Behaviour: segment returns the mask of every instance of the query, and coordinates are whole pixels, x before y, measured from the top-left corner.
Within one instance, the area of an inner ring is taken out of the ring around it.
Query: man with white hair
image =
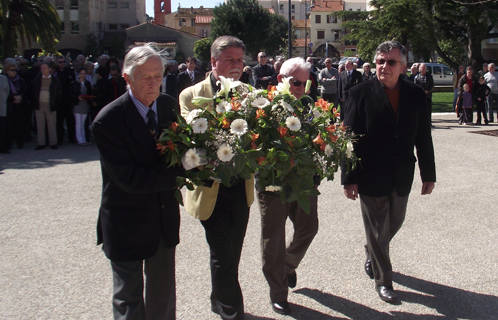
[[[317,196],[309,196],[310,206],[310,213],[308,214],[298,205],[297,201],[282,204],[279,193],[257,190],[257,194],[262,222],[262,232],[261,236],[263,272],[270,287],[270,298],[273,311],[279,314],[287,315],[291,313],[291,309],[287,300],[288,292],[288,287],[292,288],[296,287],[297,277],[296,270],[318,230],[317,205]],[[290,59],[284,62],[277,78],[280,83],[285,78],[290,78],[290,91],[299,100],[305,93],[305,87],[310,75],[311,64],[299,57]],[[294,229],[293,238],[286,248],[286,233],[285,228],[287,217],[293,222]],[[303,106],[312,101],[308,99],[303,99]],[[319,179],[315,179],[315,185],[319,185]]]
[[[436,179],[436,172],[429,114],[424,90],[420,86],[402,78],[401,74],[407,63],[407,50],[397,41],[386,41],[378,46],[375,54],[376,78],[359,84],[350,90],[344,121],[344,125],[359,137],[355,142],[354,149],[361,163],[355,170],[348,172],[343,168],[342,175],[345,197],[355,201],[359,196],[367,242],[366,249],[367,258],[364,268],[368,276],[375,281],[375,289],[381,300],[395,304],[399,299],[392,286],[392,268],[389,252],[390,242],[401,227],[405,218],[408,199],[413,182],[416,159],[414,153],[416,149],[422,184],[421,195],[432,193]]]
[[[489,70],[484,76],[484,78],[491,91],[487,97],[488,111],[489,122],[493,122],[494,116],[493,106],[494,104],[498,110],[498,71],[496,71],[496,67],[494,63],[490,63],[488,66]]]
[[[161,129],[176,121],[179,107],[177,101],[170,96],[161,94],[159,89],[164,71],[164,63],[160,55],[151,46],[145,45],[131,49],[125,57],[123,73],[128,86],[127,92],[106,106],[100,111],[92,125],[95,142],[100,152],[102,177],[103,181],[102,198],[97,226],[98,244],[102,243],[106,257],[110,259],[113,275],[113,309],[114,319],[175,319],[176,310],[175,275],[175,248],[179,241],[179,206],[174,195],[176,187],[176,176],[182,171],[177,167],[167,168],[156,148],[155,136],[159,134]]]

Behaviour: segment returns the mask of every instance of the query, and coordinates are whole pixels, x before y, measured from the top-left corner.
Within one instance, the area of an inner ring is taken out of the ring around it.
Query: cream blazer
[[[211,187],[199,186],[194,186],[194,190],[186,190],[185,208],[187,212],[195,218],[202,220],[207,220],[211,215],[214,209],[216,203],[220,182],[214,182]],[[179,97],[180,108],[182,117],[186,118],[190,111],[197,108],[205,108],[212,111],[213,106],[211,102],[198,106],[196,106],[191,102],[193,97],[213,97],[214,95],[211,84],[210,75],[207,75],[205,80],[193,86],[187,88],[182,91]],[[250,208],[254,200],[254,175],[252,175],[250,179],[245,181],[246,195],[247,204]]]

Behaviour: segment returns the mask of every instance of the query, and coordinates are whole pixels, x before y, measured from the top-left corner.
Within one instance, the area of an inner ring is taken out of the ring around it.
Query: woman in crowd
[[[28,124],[26,120],[26,114],[28,111],[25,105],[25,101],[27,98],[27,87],[24,81],[17,73],[17,65],[14,63],[7,63],[4,67],[8,81],[10,90],[7,102],[6,137],[6,145],[7,149],[11,149],[13,140],[15,140],[19,149],[24,147],[25,134]]]
[[[83,67],[78,70],[78,79],[72,82],[70,88],[71,102],[73,106],[73,110],[75,118],[75,125],[76,137],[77,141],[80,146],[86,146],[91,143],[86,142],[84,124],[89,112],[89,100],[87,96],[92,94],[92,87],[90,82],[86,78],[87,73],[86,69]]]

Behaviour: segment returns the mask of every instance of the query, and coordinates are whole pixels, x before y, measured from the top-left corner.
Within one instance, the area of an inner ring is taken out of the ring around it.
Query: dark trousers
[[[372,262],[372,267],[374,275],[375,283],[382,286],[392,286],[392,267],[389,252],[389,243],[401,227],[405,219],[408,196],[403,197],[397,196],[395,189],[389,196],[381,197],[373,197],[365,196],[360,194],[360,201],[367,242],[367,253],[368,257]]]
[[[64,121],[66,122],[67,134],[70,142],[76,142],[75,129],[75,121],[74,117],[73,110],[69,103],[65,103],[58,109],[56,122],[57,138],[57,144],[59,145],[63,144],[65,131],[64,126]]]
[[[115,320],[174,320],[176,316],[176,296],[175,273],[175,247],[171,248],[167,248],[162,238],[157,254],[152,257],[144,260],[125,262],[111,261],[111,265],[113,273],[113,312]],[[144,288],[144,274],[145,276],[145,291]]]
[[[426,95],[426,102],[428,109],[429,119],[432,125],[432,95]]]
[[[212,285],[211,300],[211,304],[213,309],[217,310],[222,319],[226,320],[243,319],[244,315],[244,306],[242,293],[238,279],[238,268],[249,215],[249,208],[247,204],[245,188],[245,183],[243,182],[238,185],[228,188],[220,185],[216,204],[212,214],[207,220],[201,222],[205,230],[206,238],[210,248],[210,264]]]
[[[28,109],[24,106],[20,104],[12,104],[12,110],[7,114],[6,125],[6,142],[7,148],[11,148],[13,141],[16,141],[17,146],[21,148],[23,147],[25,140],[26,130],[28,124],[26,120],[27,120],[27,115]]]
[[[471,108],[462,108],[462,112],[460,115],[460,123],[472,123],[473,119],[473,109]]]
[[[7,150],[6,141],[6,121],[7,117],[1,116],[0,117],[0,151],[5,151]]]
[[[478,99],[476,103],[477,115],[477,119],[476,123],[481,124],[481,113],[485,123],[487,124],[488,122],[488,120],[485,107],[485,101],[483,100],[479,101]]]
[[[281,202],[279,193],[272,194],[265,192],[257,192],[261,216],[262,230],[261,246],[262,251],[263,273],[270,287],[270,299],[273,303],[287,301],[288,290],[287,275],[293,273],[298,266],[318,231],[317,204],[317,196],[313,196],[309,197],[311,208],[309,214],[302,210],[297,201],[283,204]],[[292,240],[286,248],[286,234],[285,227],[288,216],[294,227],[294,231]]]

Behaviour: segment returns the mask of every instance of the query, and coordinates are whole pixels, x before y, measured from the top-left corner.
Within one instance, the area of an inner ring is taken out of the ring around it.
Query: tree
[[[57,12],[50,0],[0,0],[0,55],[4,57],[11,57],[15,55],[18,50],[18,39],[24,44],[27,42],[30,46],[33,38],[40,44],[42,48],[48,51],[54,51],[57,40],[61,36],[60,29],[61,23]]]
[[[211,37],[213,40],[222,35],[230,35],[235,36],[242,40],[246,46],[246,50],[249,55],[255,56],[258,52],[263,51],[273,54],[279,50],[285,43],[287,36],[287,21],[282,17],[272,14],[266,9],[259,5],[256,0],[232,0],[213,9],[213,19],[211,23]]]
[[[369,4],[376,9],[366,12],[343,11],[335,14],[345,21],[342,25],[350,32],[344,37],[348,40],[358,40],[358,50],[362,58],[371,60],[377,45],[386,40],[396,40],[410,47],[416,59],[430,60],[431,53],[435,51],[443,61],[455,69],[466,60],[468,64],[478,65],[485,61],[481,52],[481,40],[498,37],[498,33],[495,29],[498,25],[498,0],[448,0],[444,1],[432,0],[372,0]]]
[[[204,38],[200,40],[199,40],[194,43],[194,47],[193,51],[196,57],[200,59],[201,61],[205,62],[209,62],[211,57],[210,50],[212,43],[211,39],[209,38]]]
[[[99,41],[97,37],[94,33],[89,33],[86,38],[86,46],[84,50],[83,49],[83,54],[86,56],[91,56],[95,58],[99,56],[101,53],[100,47],[99,45]]]

